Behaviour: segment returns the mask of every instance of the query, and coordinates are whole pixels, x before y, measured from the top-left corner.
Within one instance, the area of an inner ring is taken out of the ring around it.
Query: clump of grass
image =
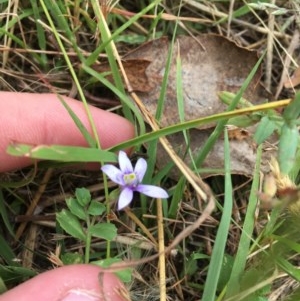
[[[1,53],[2,71],[1,90],[26,92],[52,92],[81,99],[86,107],[89,103],[118,112],[136,124],[137,138],[109,150],[116,151],[132,145],[137,151],[147,153],[149,169],[145,179],[150,183],[167,186],[171,195],[170,202],[149,203],[147,198],[135,203],[131,211],[116,213],[106,201],[113,187],[99,172],[92,174],[83,171],[69,172],[52,163],[39,167],[31,174],[31,169],[9,175],[1,181],[0,205],[3,227],[0,237],[0,271],[2,291],[33,275],[38,271],[47,269],[54,261],[57,265],[76,262],[101,260],[108,257],[136,261],[160,253],[154,260],[138,265],[129,285],[132,299],[169,300],[282,300],[288,295],[291,300],[296,300],[299,293],[298,285],[300,277],[297,267],[299,240],[297,236],[298,216],[280,206],[260,207],[257,192],[260,188],[260,148],[257,157],[256,168],[250,183],[241,186],[246,179],[230,175],[228,142],[225,138],[225,176],[207,180],[208,185],[194,175],[192,168],[187,166],[169,150],[171,164],[177,164],[184,175],[177,183],[169,177],[170,168],[158,171],[155,165],[158,139],[164,144],[166,135],[182,131],[188,144],[188,130],[202,123],[213,121],[219,121],[216,131],[218,135],[222,132],[227,119],[242,112],[229,112],[162,129],[148,116],[137,110],[133,102],[143,109],[136,94],[127,92],[123,80],[121,55],[136,46],[152,38],[167,35],[174,41],[177,34],[193,35],[210,32],[227,36],[242,46],[262,52],[266,49],[267,55],[263,59],[264,79],[267,89],[280,99],[294,94],[283,87],[284,77],[295,69],[299,53],[289,45],[296,33],[299,6],[295,1],[285,1],[274,4],[248,5],[247,1],[161,1],[91,2],[33,1],[12,6],[10,1],[1,2],[2,20],[0,34],[3,40],[3,48]],[[93,139],[65,103],[66,108],[90,145],[90,149],[71,148],[72,161],[113,161],[116,157],[110,152],[102,151],[95,127]],[[88,241],[84,241],[80,226],[84,222],[100,223],[113,216],[110,227],[119,228],[118,237],[89,237]],[[84,203],[74,209],[67,201],[68,210],[63,200],[75,196],[77,187],[86,187],[90,192],[94,207]],[[63,214],[72,215],[76,226],[71,238],[66,238],[64,228],[56,228],[56,213],[60,221]],[[295,185],[292,204],[297,204],[298,192],[299,155],[297,151],[291,174]],[[109,82],[104,75],[97,72],[90,66],[108,60],[114,82]],[[214,134],[197,158],[193,158],[195,165],[202,161],[213,146]],[[244,109],[250,114],[257,109],[268,111],[279,106],[279,103]],[[163,106],[168,75],[168,63],[158,107]],[[28,218],[39,201],[43,212],[29,222]],[[182,122],[184,120],[180,90],[181,82],[178,75],[178,105]],[[17,216],[18,222],[26,223],[27,228],[11,223],[11,216]],[[284,114],[276,113],[285,125],[291,123]],[[94,201],[107,204],[106,211],[99,209]],[[292,291],[278,293],[279,287],[287,285]],[[241,90],[234,99],[231,111],[242,96]],[[154,131],[146,134],[145,118]],[[31,195],[33,195],[33,204],[24,216]],[[298,125],[298,116],[293,116],[293,129]],[[95,95],[104,95],[113,102],[107,102]],[[23,172],[30,173],[28,180],[23,178]],[[212,199],[217,205],[213,212]],[[47,159],[62,160],[58,156]],[[23,246],[31,251],[22,252]],[[181,67],[178,60],[178,74]],[[14,236],[19,240],[16,246]],[[160,118],[159,109],[156,118]],[[281,165],[286,167],[283,159]]]

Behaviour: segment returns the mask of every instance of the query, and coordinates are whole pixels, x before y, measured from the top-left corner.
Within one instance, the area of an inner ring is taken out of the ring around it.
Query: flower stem
[[[91,224],[90,222],[90,218],[89,215],[86,221],[87,225],[87,231],[86,235],[87,233],[85,244],[85,259],[84,261],[86,264],[89,263],[90,254],[91,238],[90,230],[89,229]]]

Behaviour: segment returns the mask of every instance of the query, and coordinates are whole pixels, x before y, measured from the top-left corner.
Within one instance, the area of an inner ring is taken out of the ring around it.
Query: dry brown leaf
[[[221,36],[205,34],[197,37],[197,41],[193,37],[184,36],[178,37],[174,46],[164,107],[163,115],[160,121],[162,126],[166,126],[180,122],[178,111],[176,88],[176,57],[180,54],[182,69],[182,77],[185,120],[190,120],[222,112],[228,108],[218,99],[218,92],[222,91],[237,92],[240,88],[259,58],[256,53],[237,46],[236,44]],[[146,93],[137,93],[149,111],[155,115],[167,58],[170,45],[167,38],[161,38],[144,44],[124,57],[128,59],[144,59],[151,62],[145,71],[152,89]],[[251,176],[255,165],[256,153],[251,133],[236,131],[231,133],[230,148],[232,173]],[[224,142],[221,137],[216,143],[201,168],[216,169],[220,171],[214,172],[201,173],[203,177],[215,174],[222,174],[224,166]],[[196,157],[211,133],[213,125],[208,125],[199,129],[189,130],[190,144],[193,153]],[[243,96],[253,103],[257,103],[261,100],[260,72],[255,75]],[[190,165],[191,161],[187,154],[187,147],[182,133],[178,133],[167,137],[178,154],[185,157],[185,162]],[[163,149],[159,148],[157,155],[157,162],[159,167],[164,166],[169,159]],[[178,170],[174,169],[171,176],[179,178]]]
[[[287,88],[293,88],[299,85],[300,83],[300,67],[298,67],[294,72],[291,78],[289,79],[284,82],[284,87]]]
[[[148,92],[153,88],[150,85],[146,71],[147,68],[151,62],[149,60],[141,59],[126,59],[128,60],[123,60],[122,63],[129,81],[131,85],[132,90],[138,92]],[[94,64],[93,69],[97,71],[102,73],[110,71],[110,67],[108,63],[103,63],[105,64],[95,65]],[[113,82],[113,79],[111,74],[110,74],[106,77],[109,81]]]
[[[237,140],[239,141],[244,140],[251,139],[251,137],[250,132],[245,129],[234,126],[228,126],[227,128],[228,136],[229,140]]]
[[[168,80],[168,86],[161,123],[162,126],[166,126],[180,122],[178,111],[176,89],[176,59],[179,50],[182,63],[182,71],[183,93],[185,108],[185,116],[186,120],[190,120],[222,112],[226,109],[226,105],[222,104],[218,97],[217,93],[224,90],[232,92],[237,92],[256,63],[258,58],[256,53],[237,46],[236,44],[221,36],[205,34],[197,37],[197,40],[188,36],[180,36],[176,41],[173,52],[171,67]],[[152,88],[148,93],[137,93],[149,111],[154,115],[156,111],[157,103],[161,90],[161,86],[167,60],[169,45],[168,39],[164,37],[144,44],[135,50],[125,56],[125,59],[143,59],[151,62],[146,70],[146,73]],[[256,74],[243,97],[254,103],[258,101],[260,88],[259,84],[260,78],[260,74]]]
[[[177,101],[176,72],[176,57],[180,54],[182,69],[182,79],[185,120],[191,120],[211,115],[225,111],[227,107],[218,99],[218,93],[225,90],[233,93],[238,91],[256,63],[258,59],[257,53],[240,47],[231,41],[221,36],[205,34],[199,36],[195,39],[188,36],[179,36],[174,45],[168,82],[166,96],[164,100],[164,109],[160,123],[163,127],[178,123],[180,123]],[[124,66],[130,82],[147,109],[155,117],[157,102],[161,92],[161,87],[167,61],[170,44],[167,38],[163,37],[146,43],[123,57],[124,62],[148,62],[140,67],[140,71],[137,64],[131,68]],[[251,176],[254,168],[256,157],[256,151],[250,134],[245,135],[246,132],[235,132],[230,142],[231,162],[232,173]],[[224,142],[221,137],[216,143],[201,168],[218,169],[221,174],[224,167]],[[210,124],[203,127],[189,131],[192,152],[196,157],[213,130],[214,124]],[[261,97],[260,74],[259,71],[254,77],[243,96],[254,104],[260,102]],[[173,147],[181,156],[185,156],[187,148],[183,135],[179,133],[168,137]],[[157,162],[160,167],[164,166],[169,159],[162,147],[157,154]],[[178,178],[178,171],[174,169],[173,177]],[[186,155],[186,163],[191,163]],[[206,176],[214,174],[210,171]]]

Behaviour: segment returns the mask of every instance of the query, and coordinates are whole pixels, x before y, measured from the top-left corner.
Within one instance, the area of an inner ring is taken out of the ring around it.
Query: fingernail
[[[95,292],[88,291],[82,290],[75,290],[75,289],[67,292],[67,294],[59,301],[98,301],[102,300],[99,295]]]

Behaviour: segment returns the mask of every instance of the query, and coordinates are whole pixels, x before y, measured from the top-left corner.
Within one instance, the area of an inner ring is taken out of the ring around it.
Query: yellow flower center
[[[126,185],[135,185],[139,184],[137,182],[137,178],[135,173],[131,173],[129,174],[125,174],[123,175],[123,179]]]

